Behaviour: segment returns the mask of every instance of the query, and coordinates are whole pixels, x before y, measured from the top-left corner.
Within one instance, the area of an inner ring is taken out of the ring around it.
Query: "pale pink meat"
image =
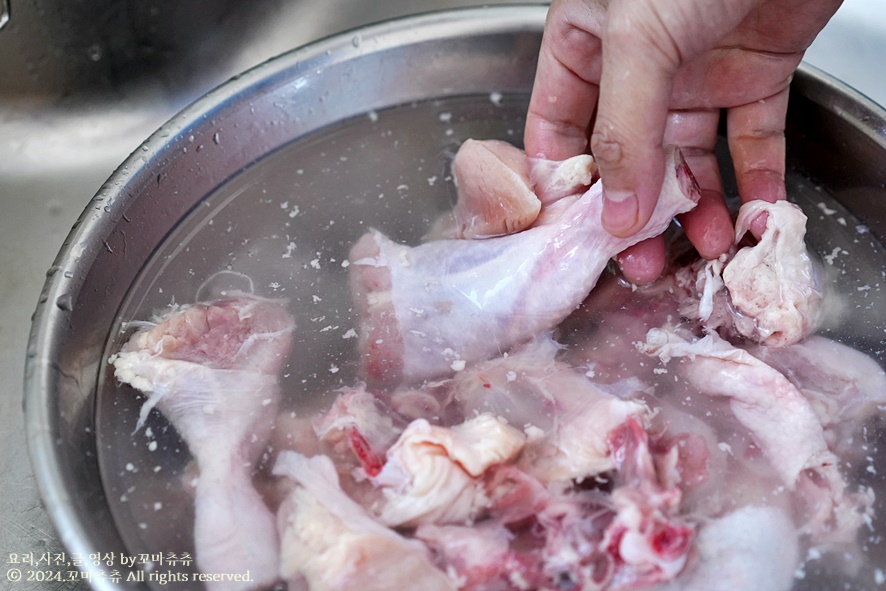
[[[748,429],[788,490],[797,490],[802,505],[800,519],[804,522],[803,529],[817,539],[844,542],[861,523],[859,511],[865,507],[868,499],[848,493],[846,483],[838,467],[838,459],[827,446],[822,425],[808,400],[785,376],[742,349],[738,349],[713,333],[697,340],[683,333],[660,329],[651,329],[643,348],[648,354],[658,356],[665,364],[672,359],[681,359],[676,369],[687,383],[704,395],[726,398],[737,420]]]
[[[487,238],[518,232],[532,225],[540,211],[541,202],[530,186],[529,163],[521,150],[505,142],[492,140],[480,141],[469,139],[462,144],[454,159],[452,167],[453,175],[458,192],[458,199],[453,210],[455,227],[452,238]]]
[[[339,456],[346,448],[359,463],[362,477],[375,477],[381,471],[388,448],[395,442],[405,426],[396,421],[392,411],[372,394],[366,391],[365,385],[360,384],[356,387],[344,389],[338,396],[330,409],[314,421],[314,428],[319,439],[333,446]]]
[[[648,434],[636,419],[631,418],[609,435],[612,454],[616,462],[616,486],[611,495],[617,516],[606,529],[604,544],[616,558],[612,589],[626,589],[672,579],[683,569],[690,552],[694,535],[694,526],[680,515],[681,490],[670,474],[660,472],[665,463],[657,462],[649,448]]]
[[[520,589],[519,585],[512,585],[512,581],[521,582],[524,576],[521,572],[522,566],[510,546],[515,535],[500,522],[488,521],[474,526],[425,524],[418,527],[415,536],[429,547],[437,556],[436,562],[440,568],[453,574],[460,590],[468,591],[507,591],[514,588]]]
[[[770,346],[784,346],[796,343],[817,329],[821,320],[822,292],[816,267],[807,250],[805,243],[806,217],[799,207],[787,201],[771,203],[757,200],[743,204],[736,221],[736,244],[749,229],[751,222],[763,213],[768,214],[766,228],[757,245],[740,249],[723,270],[723,281],[731,302],[738,313],[754,320],[752,328],[736,323],[736,327],[743,336]]]
[[[680,571],[692,547],[693,527],[677,517],[680,490],[664,487],[644,432],[637,422],[628,422],[612,438],[613,454],[619,457],[619,465],[614,475],[615,489],[611,497],[598,491],[549,490],[511,465],[494,471],[487,483],[491,518],[469,527],[421,525],[415,534],[435,552],[437,564],[466,590],[595,589],[635,589],[672,578]]]
[[[465,524],[471,522],[484,511],[486,502],[485,487],[482,477],[489,467],[510,462],[521,451],[525,441],[525,435],[491,414],[480,414],[450,428],[432,425],[424,419],[416,419],[405,429],[395,444],[387,451],[386,462],[381,470],[371,481],[382,489],[385,499],[378,513],[379,521],[390,526],[414,526],[425,523],[450,524]]]
[[[681,312],[688,317],[700,321],[707,329],[717,329],[725,336],[736,336],[771,347],[781,347],[797,343],[818,329],[823,316],[823,294],[817,268],[805,245],[806,217],[798,206],[786,201],[775,202],[751,201],[741,207],[736,223],[736,246],[748,231],[752,221],[762,214],[767,214],[766,228],[757,245],[743,247],[711,262],[700,260],[678,271],[676,277],[678,286],[685,290],[681,303]]]
[[[269,439],[279,399],[277,375],[288,359],[294,325],[291,317],[279,303],[246,295],[232,299],[180,308],[133,334],[120,352],[111,358],[117,379],[142,391],[149,397],[142,408],[139,428],[152,408],[157,407],[183,437],[200,470],[195,495],[195,516],[194,535],[197,566],[205,573],[213,574],[254,572],[253,582],[219,581],[206,583],[211,590],[259,589],[276,581],[279,552],[274,518],[253,485],[251,475],[259,455]]]
[[[687,567],[685,573],[670,582],[653,587],[651,591],[787,591],[793,587],[795,574],[800,561],[798,534],[789,516],[783,511],[775,507],[763,506],[746,506],[719,518],[706,521],[698,531],[693,562]]]
[[[457,587],[431,561],[426,548],[420,542],[408,540],[375,520],[365,510],[341,490],[334,465],[327,456],[305,457],[295,452],[287,451],[280,454],[274,467],[274,475],[286,477],[297,484],[277,512],[281,543],[280,577],[293,589],[305,588],[310,591],[389,591],[393,589],[420,589],[430,591],[454,591]]]
[[[639,241],[664,232],[674,216],[694,207],[699,195],[698,187],[676,147],[670,151],[667,178],[652,218],[639,233],[627,239],[615,238],[603,229],[600,220],[602,202],[599,182],[563,209],[557,219],[515,234],[484,240],[439,240],[412,247],[395,243],[376,230],[367,233],[353,248],[349,257],[354,302],[361,317],[360,348],[364,373],[372,383],[415,382],[453,372],[472,362],[485,360],[556,326],[587,297],[611,257]]]
[[[802,471],[808,469],[828,469],[837,461],[827,449],[821,426],[812,408],[801,392],[780,373],[743,350],[735,347],[713,333],[696,340],[689,335],[664,329],[650,329],[643,348],[647,354],[657,356],[666,363],[673,359],[680,359],[679,374],[703,394],[727,398],[733,411],[740,422],[754,434],[787,485],[793,488]]]
[[[522,151],[509,143],[496,140],[477,140],[469,139],[462,144],[453,161],[452,169],[458,195],[450,220],[439,223],[432,235],[442,238],[482,239],[519,232],[534,224],[544,204],[549,204],[563,197],[584,192],[593,183],[596,166],[591,155],[580,155],[564,161],[550,161],[542,159],[528,159]]]
[[[452,379],[451,396],[467,416],[480,412],[489,412],[505,419],[528,434],[529,439],[518,463],[522,470],[544,482],[561,482],[593,476],[612,469],[616,465],[610,453],[608,434],[631,417],[646,417],[650,411],[643,403],[630,397],[643,386],[633,381],[607,386],[599,385],[566,364],[555,360],[559,346],[547,336],[542,336],[505,357],[491,360],[459,373]],[[611,393],[620,388],[624,398]]]
[[[824,428],[829,447],[844,459],[860,460],[868,455],[861,434],[870,419],[879,415],[886,402],[886,373],[876,360],[857,350],[817,334],[789,347],[754,347],[749,351],[764,362],[782,372],[804,395],[810,402]]]
[[[783,348],[755,347],[749,351],[763,361],[782,372],[789,379],[810,399],[816,409],[823,424],[830,426],[841,422],[856,427],[879,412],[879,406],[886,404],[886,373],[876,360],[862,352],[822,336],[812,336],[797,344]]]
[[[656,469],[663,486],[670,488],[678,486],[682,493],[681,514],[692,517],[720,515],[748,505],[772,505],[792,512],[792,496],[786,493],[782,479],[761,451],[756,440],[733,414],[727,398],[715,398],[695,393],[692,388],[675,387],[674,391],[662,393],[655,407],[656,413],[649,431],[654,443]],[[671,370],[663,376],[665,380],[674,380]]]

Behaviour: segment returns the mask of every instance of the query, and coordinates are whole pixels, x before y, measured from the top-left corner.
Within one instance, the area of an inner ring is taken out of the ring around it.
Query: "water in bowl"
[[[409,104],[361,116],[301,139],[258,162],[208,196],[173,230],[140,274],[120,312],[105,358],[120,346],[127,321],[146,319],[170,306],[215,298],[238,290],[286,300],[297,324],[294,351],[282,378],[285,408],[308,416],[328,405],[336,389],[359,380],[355,332],[357,324],[351,305],[347,263],[349,247],[369,228],[376,228],[399,241],[416,245],[434,221],[454,204],[455,193],[449,167],[458,145],[467,138],[497,138],[521,144],[527,96],[492,94]],[[108,366],[101,372],[96,411],[99,457],[105,493],[129,556],[143,555],[154,575],[150,583],[157,589],[175,588],[174,574],[192,575],[195,565],[170,564],[157,556],[193,554],[193,501],[188,483],[196,476],[186,447],[160,414],[153,412],[144,428],[134,431],[142,397],[129,387],[117,385]],[[886,267],[886,252],[864,225],[809,179],[789,173],[789,194],[809,215],[808,245],[820,258],[843,306],[839,319],[823,328],[826,335],[868,352],[884,364],[882,313],[884,309],[883,271]],[[872,531],[860,532],[867,565],[857,577],[833,576],[816,561],[806,561],[796,580],[796,590],[823,588],[869,589],[884,576],[875,566],[886,563],[881,537],[884,527],[875,525]],[[881,476],[865,468],[880,465],[879,430],[873,424],[863,445],[869,446],[870,464],[848,467],[854,481],[886,493]]]

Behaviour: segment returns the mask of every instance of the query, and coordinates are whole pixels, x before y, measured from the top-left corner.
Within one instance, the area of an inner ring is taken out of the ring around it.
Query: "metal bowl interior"
[[[350,320],[340,261],[362,228],[378,224],[404,240],[419,239],[424,224],[449,203],[452,193],[447,176],[447,156],[467,137],[499,137],[519,143],[546,11],[544,5],[468,9],[407,18],[333,37],[281,56],[223,85],[168,122],[115,172],[79,218],[50,272],[36,311],[28,351],[25,389],[26,426],[32,461],[44,502],[68,552],[85,555],[98,551],[133,554],[145,539],[139,507],[152,507],[156,491],[147,487],[129,491],[130,469],[110,470],[106,466],[131,464],[143,474],[156,464],[141,433],[132,435],[136,398],[117,405],[105,361],[121,322],[171,302],[194,300],[200,287],[219,269],[238,270],[257,251],[276,253],[258,270],[248,262],[252,278],[267,294],[291,298],[301,325],[311,328],[305,341],[309,353],[290,379],[293,385],[314,379],[313,392],[352,376],[347,367],[348,344],[325,326],[347,327]],[[886,111],[810,67],[800,69],[794,81],[788,120],[789,191],[804,196],[811,208],[827,198],[818,223],[829,224],[841,216],[846,232],[810,231],[812,247],[825,254],[855,240],[862,255],[853,258],[853,277],[877,286],[864,292],[866,312],[848,315],[830,331],[884,361],[881,284],[886,265],[881,244],[886,236]],[[145,529],[183,550],[191,543],[176,519],[165,518],[167,530],[147,523]],[[99,565],[86,564],[96,590],[142,585],[98,578]],[[164,468],[177,475],[184,473],[186,458],[173,453]],[[224,220],[244,222],[225,233],[209,227]],[[178,285],[168,286],[157,278],[182,277]],[[122,422],[116,431],[102,427],[116,417]],[[139,498],[138,502],[119,502],[127,493]],[[224,284],[211,282],[206,289],[224,289]]]

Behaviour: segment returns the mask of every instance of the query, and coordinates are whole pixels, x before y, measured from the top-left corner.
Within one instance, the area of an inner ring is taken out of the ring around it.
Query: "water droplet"
[[[98,43],[94,43],[87,48],[86,53],[89,59],[94,62],[98,62],[102,57],[103,52],[102,48]]]
[[[142,151],[148,152],[149,148],[147,145],[142,145],[141,147]]]
[[[61,267],[53,265],[46,272],[46,277],[51,277],[58,272],[61,268]]]
[[[355,47],[359,47],[361,43],[361,39],[359,35],[352,37],[352,45]]]
[[[65,271],[63,274],[64,277],[69,279],[74,277],[74,275],[73,271]]]
[[[73,311],[73,297],[69,294],[65,294],[60,296],[56,300],[56,306],[60,309],[64,311]]]
[[[220,144],[220,132],[216,132],[213,136],[213,142],[218,145]]]

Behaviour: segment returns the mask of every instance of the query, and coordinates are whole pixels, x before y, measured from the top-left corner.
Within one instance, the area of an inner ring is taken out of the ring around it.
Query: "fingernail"
[[[604,191],[604,202],[602,216],[602,223],[605,229],[611,233],[618,235],[632,230],[636,224],[638,216],[638,201],[636,195],[630,192]]]

